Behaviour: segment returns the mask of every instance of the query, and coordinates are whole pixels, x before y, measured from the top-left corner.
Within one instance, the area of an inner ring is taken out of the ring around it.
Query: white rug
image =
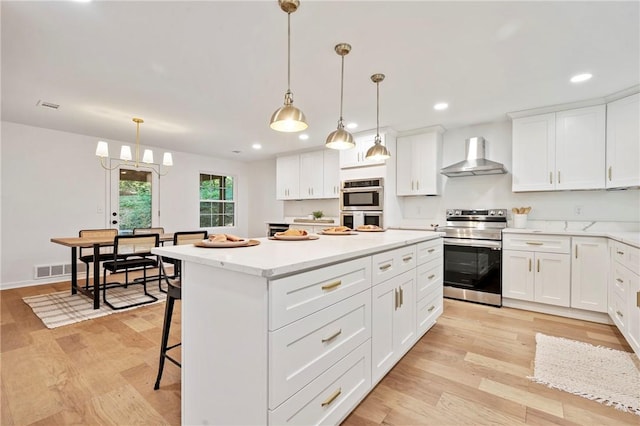
[[[614,407],[620,410],[640,415],[640,372],[632,360],[635,354],[563,338],[549,336],[539,333],[536,336],[536,347],[534,376],[529,378],[536,382]]]
[[[43,322],[47,328],[54,328],[133,309],[138,307],[163,302],[166,298],[166,294],[159,291],[157,281],[153,281],[147,284],[147,291],[159,299],[149,304],[118,310],[114,310],[103,303],[101,291],[100,309],[93,310],[93,300],[86,296],[79,294],[72,295],[70,289],[64,291],[42,295],[26,297],[22,299]],[[107,290],[107,297],[110,303],[116,306],[127,305],[139,301],[150,300],[144,293],[141,285],[137,284],[122,288],[112,288]]]

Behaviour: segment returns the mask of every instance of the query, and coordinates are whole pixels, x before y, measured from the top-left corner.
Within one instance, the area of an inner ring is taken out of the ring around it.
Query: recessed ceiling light
[[[258,143],[254,143],[253,145],[252,143],[252,148],[256,150],[258,150],[262,148],[262,145]]]
[[[588,73],[583,73],[585,74],[579,74],[572,77],[571,77],[570,81],[573,83],[577,83],[586,81],[592,78],[592,74]]]
[[[299,137],[300,140],[308,140],[310,135],[302,133],[304,134],[300,134]]]
[[[358,127],[358,124],[354,122],[350,122],[352,123],[348,123],[346,127],[349,129],[354,129]]]
[[[448,103],[436,103],[433,108],[436,110],[444,110],[448,108]]]

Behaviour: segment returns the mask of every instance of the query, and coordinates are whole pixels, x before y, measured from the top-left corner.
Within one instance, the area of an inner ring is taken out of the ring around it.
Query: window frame
[[[207,171],[200,171],[198,175],[199,176],[198,185],[198,221],[200,228],[233,228],[237,227],[237,176],[230,174],[226,174]],[[205,199],[201,198],[202,190],[203,177],[207,177],[208,181],[212,181],[216,178],[221,178],[221,182],[226,186],[220,186],[221,199]],[[212,212],[208,214],[202,212],[203,203],[218,204],[221,206],[216,214]],[[225,224],[225,217],[229,215],[225,211],[225,205],[233,205],[232,224],[230,225]],[[230,178],[232,183],[231,199],[226,198],[227,194],[226,179]],[[214,217],[222,217],[222,224],[215,224]],[[206,225],[202,222],[204,215],[211,219]]]

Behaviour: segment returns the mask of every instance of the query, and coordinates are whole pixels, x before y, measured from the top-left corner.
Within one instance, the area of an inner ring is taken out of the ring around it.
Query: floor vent
[[[55,264],[51,265],[38,265],[34,267],[34,279],[41,279],[54,277],[69,276],[71,275],[71,264]],[[86,264],[78,262],[77,266],[78,274],[86,272]]]

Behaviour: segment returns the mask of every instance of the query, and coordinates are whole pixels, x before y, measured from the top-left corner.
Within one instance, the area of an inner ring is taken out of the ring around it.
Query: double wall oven
[[[346,180],[342,182],[340,197],[340,224],[354,229],[362,225],[376,225],[380,227],[384,226],[383,216],[384,194],[384,182],[383,178],[373,178],[369,179]]]
[[[502,249],[502,230],[507,226],[506,209],[491,209],[487,210],[471,209],[451,209],[446,211],[446,226],[437,229],[445,233],[444,242],[444,297],[475,302],[496,306],[502,306],[502,279],[501,275]]]

